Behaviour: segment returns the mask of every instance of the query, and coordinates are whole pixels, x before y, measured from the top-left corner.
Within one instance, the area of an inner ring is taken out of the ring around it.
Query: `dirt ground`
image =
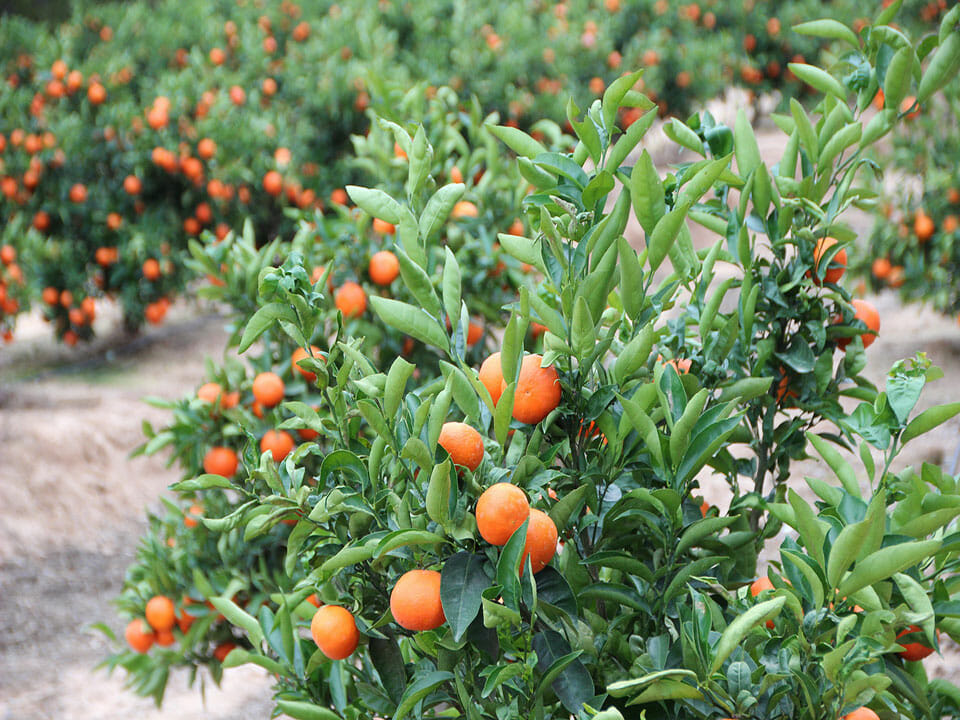
[[[117,322],[106,307],[97,321],[102,338],[89,348],[69,349],[56,345],[38,316],[29,316],[20,324],[17,343],[0,348],[0,720],[116,720],[133,717],[155,720],[270,717],[269,681],[258,669],[238,668],[226,672],[223,690],[207,686],[204,698],[181,677],[172,678],[162,710],[122,689],[122,677],[92,670],[109,649],[104,638],[85,629],[90,623],[116,617],[109,602],[119,589],[143,525],[143,513],[177,477],[176,470],[165,468],[161,457],[129,459],[128,455],[141,441],[140,420],[163,423],[167,415],[142,403],[146,394],[175,398],[194,389],[202,375],[204,356],[219,358],[226,338],[223,318],[178,302],[166,324],[132,340],[111,332]],[[901,305],[892,293],[872,297],[883,319],[879,338],[869,350],[868,376],[880,385],[890,364],[923,349],[947,376],[927,389],[920,406],[960,398],[960,327],[927,309]],[[960,443],[960,420],[954,419],[913,444],[903,455],[900,464],[938,463],[950,470]],[[928,672],[960,681],[960,651],[949,645],[944,657],[927,660]],[[824,466],[809,462],[797,464],[792,484],[800,490],[803,475],[828,477]],[[703,489],[709,502],[724,507],[726,486],[708,481]],[[761,133],[760,142],[765,155],[780,156],[774,133]],[[657,160],[674,161],[660,153]]]

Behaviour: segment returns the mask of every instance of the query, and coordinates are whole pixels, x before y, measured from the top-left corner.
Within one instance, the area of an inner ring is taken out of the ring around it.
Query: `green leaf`
[[[778,616],[787,598],[781,596],[758,604],[736,617],[724,631],[714,650],[714,657],[709,670],[711,675],[721,668],[723,664],[736,648],[741,645],[748,634],[758,625]]]
[[[419,231],[422,241],[428,241],[443,228],[455,204],[462,198],[466,186],[461,183],[444,185],[430,198],[419,219]]]
[[[929,408],[921,413],[909,422],[900,439],[901,445],[927,432],[960,413],[960,401],[947,404],[940,405]]]
[[[298,317],[294,309],[289,305],[281,303],[270,303],[259,308],[250,319],[245,328],[237,349],[237,353],[242,353],[246,350],[266,331],[280,320],[284,320],[294,324],[298,322]]]
[[[326,708],[321,707],[308,702],[276,699],[277,707],[286,715],[297,720],[341,720],[341,716]]]
[[[630,180],[630,195],[636,217],[645,233],[649,236],[665,213],[666,209],[664,188],[649,153],[644,149],[631,173]]]
[[[523,131],[513,127],[494,125],[486,125],[487,129],[518,155],[532,159],[547,152],[546,148],[539,142]]]
[[[404,212],[402,206],[385,192],[379,189],[367,188],[351,185],[346,185],[346,190],[351,200],[359,207],[373,217],[378,218],[394,225],[400,223],[404,216]]]
[[[923,74],[917,93],[917,101],[923,103],[955,77],[960,69],[960,33],[954,31],[946,37],[934,54],[932,59]]]
[[[397,640],[393,637],[379,638],[371,636],[368,643],[370,659],[379,676],[388,695],[394,703],[400,703],[407,683],[407,677],[404,659]]]
[[[791,114],[795,121],[801,147],[805,149],[812,162],[816,162],[819,154],[819,144],[817,135],[803,107],[795,98],[791,98],[790,103]]]
[[[441,571],[441,582],[440,593],[443,610],[455,642],[459,642],[480,611],[482,592],[490,586],[491,582],[484,570],[485,558],[481,555],[460,551],[447,559]]]
[[[735,150],[738,172],[741,177],[746,179],[762,162],[758,144],[755,135],[743,109],[738,110],[734,126]]]
[[[667,678],[663,678],[655,682],[637,697],[632,700],[627,704],[639,704],[658,701],[687,699],[696,700],[703,700],[703,695],[697,688],[689,684]]]
[[[837,591],[841,597],[850,596],[862,589],[873,585],[915,565],[932,556],[940,548],[940,541],[912,541],[880,549],[857,563],[853,570],[843,581]]]
[[[448,348],[448,337],[438,322],[423,310],[403,302],[373,295],[370,299],[373,310],[385,324],[409,335],[415,339],[438,348],[444,349]]]
[[[686,218],[686,208],[679,207],[672,210],[658,220],[652,232],[648,238],[648,261],[651,271],[655,271],[666,257],[680,233]]]
[[[563,532],[566,528],[573,513],[577,511],[586,498],[591,489],[589,484],[585,483],[580,485],[566,494],[550,509],[549,516],[556,526],[559,532]]]
[[[409,528],[394,531],[383,537],[377,545],[372,557],[379,558],[397,548],[413,545],[438,544],[445,542],[443,537],[428,531]]]
[[[888,64],[884,81],[884,104],[887,108],[898,110],[910,87],[915,57],[915,52],[912,46],[907,46],[898,50],[893,56]]]
[[[222,476],[214,474],[204,474],[199,477],[181,481],[170,486],[172,490],[183,493],[192,492],[214,488],[230,489],[234,486],[228,479]]]
[[[449,514],[449,502],[451,490],[450,471],[451,464],[449,458],[433,468],[428,488],[425,505],[428,517],[446,529],[450,521]]]
[[[697,134],[685,124],[675,118],[672,118],[663,125],[663,132],[669,138],[678,144],[700,155],[704,155],[703,143]]]
[[[842,23],[832,19],[822,19],[801,23],[794,26],[793,30],[799,34],[837,40],[843,40],[855,48],[859,48],[859,41],[855,33],[848,27]]]
[[[393,720],[403,720],[417,704],[441,685],[454,679],[454,675],[450,672],[440,671],[434,671],[421,675],[411,684],[407,688],[393,716]]]
[[[846,101],[847,92],[839,82],[824,70],[811,65],[800,63],[788,63],[788,68],[801,80],[822,93],[834,96],[842,101]]]
[[[673,668],[650,673],[642,677],[610,683],[607,687],[607,692],[613,697],[623,697],[638,689],[666,678],[686,677],[696,682],[697,678],[696,673],[690,670],[679,668]]]
[[[383,411],[386,418],[393,418],[400,406],[404,393],[406,385],[415,368],[413,364],[398,356],[392,364],[388,372],[384,392]]]
[[[841,455],[838,450],[823,438],[810,431],[805,434],[807,438],[816,450],[837,476],[847,493],[857,498],[862,497],[860,487],[852,467]]]
[[[209,597],[210,601],[218,612],[222,614],[229,623],[245,631],[253,646],[258,649],[264,641],[263,631],[256,619],[251,615],[247,613],[229,599],[221,597]]]

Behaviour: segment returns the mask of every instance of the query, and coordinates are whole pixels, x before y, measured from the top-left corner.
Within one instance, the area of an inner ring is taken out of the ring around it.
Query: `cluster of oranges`
[[[10,327],[5,325],[6,316],[13,316],[18,312],[20,305],[13,292],[23,287],[25,283],[22,270],[16,261],[17,257],[15,248],[10,245],[3,245],[0,249],[0,327],[3,331],[4,340],[8,342],[12,340],[12,331]]]
[[[501,482],[488,487],[477,500],[475,514],[478,532],[483,540],[493,546],[504,546],[525,522],[527,527],[520,567],[523,573],[529,561],[532,573],[538,573],[550,563],[558,548],[558,528],[547,513],[532,506],[522,488],[507,482]],[[407,571],[397,579],[390,593],[390,608],[393,619],[400,627],[413,632],[430,631],[446,622],[441,596],[441,571],[418,568]],[[529,354],[522,360],[515,398],[513,417],[523,423],[537,424],[559,406],[562,392],[557,371],[552,367],[541,367],[543,357]],[[346,608],[336,605],[323,605],[315,612],[311,624],[312,637],[322,652],[331,659],[343,659],[353,653],[359,644],[360,636],[354,615]],[[438,441],[456,465],[476,472],[484,458],[483,438],[477,430],[466,423],[451,421],[442,426]],[[500,352],[485,360],[480,371],[481,380],[498,403],[505,385],[500,368]]]

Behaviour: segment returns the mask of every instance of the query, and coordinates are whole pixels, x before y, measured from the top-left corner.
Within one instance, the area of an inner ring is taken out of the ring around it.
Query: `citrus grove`
[[[665,0],[551,3],[515,1],[450,13],[445,2],[389,3],[367,0],[342,3],[168,2],[101,4],[94,10],[82,6],[53,33],[42,25],[6,15],[0,45],[4,81],[0,87],[0,210],[5,220],[0,239],[4,254],[0,279],[0,332],[11,341],[18,314],[37,305],[57,337],[69,345],[92,338],[98,304],[119,303],[127,330],[162,322],[175,295],[194,288],[187,266],[189,241],[202,237],[212,243],[250,219],[261,243],[294,230],[288,211],[295,208],[330,214],[343,202],[345,183],[380,181],[378,167],[351,161],[351,137],[368,129],[371,107],[389,117],[406,89],[420,81],[432,88],[447,85],[465,98],[475,93],[484,111],[497,110],[506,123],[529,128],[545,117],[564,123],[567,97],[586,106],[627,69],[645,67],[639,86],[663,115],[687,116],[695,105],[736,84],[754,95],[775,90],[792,97],[809,97],[810,84],[791,70],[791,64],[816,61],[831,39],[789,29],[822,11],[815,0],[669,3]],[[907,1],[899,19],[913,30],[930,32],[944,15],[946,3]],[[829,2],[831,15],[861,30],[869,21],[854,0]],[[639,118],[639,107],[621,110],[624,126]],[[457,167],[463,178],[478,178],[479,167]]]
[[[922,391],[942,375],[922,353],[894,364],[880,388],[862,374],[883,321],[877,309],[845,288],[858,243],[845,213],[874,204],[872,147],[901,133],[917,105],[936,105],[960,66],[960,10],[889,2],[866,18],[820,19],[826,4],[786,3],[782,22],[763,21],[753,3],[654,4],[608,1],[477,11],[469,40],[429,30],[434,3],[332,6],[314,23],[289,3],[248,23],[240,7],[221,47],[185,52],[164,98],[207,92],[206,72],[214,73],[222,90],[190,118],[156,96],[144,113],[143,147],[156,144],[146,128],[158,124],[174,146],[151,155],[151,191],[169,198],[143,207],[170,231],[170,254],[135,258],[135,301],[160,302],[191,275],[197,295],[229,307],[230,345],[188,398],[148,400],[171,414],[165,427],[146,426],[141,453],[165,452],[183,473],[149,523],[116,604],[123,621],[99,626],[117,645],[103,665],[123,671],[132,690],[161,702],[170,672],[178,668],[219,678],[232,667],[252,663],[272,674],[276,711],[297,719],[372,718],[801,718],[805,720],[960,717],[960,690],[946,680],[928,678],[921,663],[948,637],[960,640],[956,589],[958,481],[935,465],[892,470],[903,445],[960,413],[957,401],[916,410]],[[777,163],[765,163],[745,111],[728,127],[703,110],[662,125],[679,158],[666,172],[655,165],[645,143],[657,118],[717,89],[671,95],[658,68],[670,57],[688,62],[683,88],[710,81],[707,42],[680,59],[671,29],[735,27],[739,77],[746,83],[798,83],[773,118],[785,141]],[[504,79],[547,62],[570,70],[551,103]],[[243,157],[214,128],[249,102],[258,105]],[[134,29],[135,15],[85,26],[76,39],[96,48]],[[726,480],[732,500],[723,510],[703,501],[699,481],[712,473]],[[788,484],[793,461],[818,457],[827,476]],[[74,309],[68,286],[45,280],[53,316]],[[453,59],[456,76],[436,79],[423,69],[435,51]],[[91,116],[108,108],[118,82],[85,94]],[[519,47],[510,27],[536,38],[541,23],[556,45]],[[296,85],[306,72],[331,78],[319,94]],[[172,118],[198,141],[183,153],[173,139]],[[202,199],[215,179],[233,189],[223,203]],[[144,250],[160,239],[144,225],[128,241]],[[265,64],[277,84],[238,79]],[[67,210],[91,201],[68,180]],[[694,248],[691,222],[714,237],[708,247]],[[79,229],[97,221],[81,212],[57,219]],[[641,23],[663,44],[623,34]],[[184,196],[194,203],[188,229],[178,216]],[[104,273],[102,290],[133,287]],[[62,252],[55,243],[33,243],[31,252]]]

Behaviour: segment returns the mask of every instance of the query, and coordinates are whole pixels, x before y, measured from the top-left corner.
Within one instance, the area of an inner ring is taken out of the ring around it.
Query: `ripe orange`
[[[70,188],[69,195],[69,199],[76,204],[80,204],[86,201],[88,193],[87,192],[87,188],[82,183],[77,183]]]
[[[837,283],[844,274],[847,262],[847,253],[845,249],[841,249],[833,258],[831,262],[830,267],[825,270],[823,281],[830,283]],[[814,252],[814,269],[812,273],[813,280],[815,284],[820,285],[821,283],[817,271],[819,270],[820,262],[825,253],[833,246],[837,244],[837,240],[833,238],[820,238],[816,244]]]
[[[441,429],[438,442],[449,454],[454,464],[464,466],[474,472],[483,460],[484,449],[482,436],[476,429],[462,422],[445,422]]]
[[[477,206],[473,203],[468,201],[458,201],[454,206],[451,215],[454,219],[458,219],[466,217],[477,217],[479,213]]]
[[[932,648],[918,641],[913,642],[901,642],[900,644],[904,647],[904,651],[898,653],[905,661],[916,662],[922,660],[934,652]],[[922,629],[916,625],[911,625],[897,634],[897,639],[913,633],[922,633]]]
[[[478,375],[479,379],[490,394],[494,404],[497,404],[504,388],[504,381],[501,364],[501,356],[500,352],[496,352],[485,359],[480,368]]]
[[[763,576],[755,581],[750,587],[750,592],[752,597],[756,597],[763,591],[775,589],[768,576]],[[769,629],[773,629],[775,625],[772,619],[766,622],[766,627]]]
[[[500,546],[505,545],[512,535],[523,523],[531,513],[528,499],[522,489],[508,482],[501,482],[493,485],[483,492],[478,500],[475,512],[479,534],[490,544]]]
[[[225,642],[216,646],[213,653],[214,658],[223,663],[232,650],[237,647],[236,643],[230,642]]]
[[[189,507],[187,512],[184,517],[184,525],[188,528],[194,528],[199,524],[198,520],[202,517],[203,509],[202,505],[194,504]]]
[[[215,155],[217,147],[215,141],[209,138],[202,138],[197,145],[197,154],[200,158],[208,160]]]
[[[320,347],[311,345],[311,353],[308,353],[304,348],[299,347],[294,350],[291,356],[291,367],[294,372],[298,372],[305,380],[312,383],[316,380],[316,374],[299,366],[299,362],[311,356],[318,359],[322,359]]]
[[[153,258],[149,258],[143,263],[142,272],[145,279],[152,281],[159,279],[161,272],[159,262]]]
[[[279,196],[283,188],[283,179],[279,172],[275,170],[271,170],[264,175],[263,182],[264,190],[270,195],[275,196]]]
[[[451,183],[463,183],[464,179],[462,171],[455,164],[450,170],[449,176]]]
[[[924,212],[923,208],[917,211],[914,222],[914,230],[917,237],[921,243],[925,242],[931,238],[935,231],[935,224],[931,217]]]
[[[244,104],[246,99],[246,94],[243,88],[238,85],[232,85],[229,91],[229,96],[234,105],[240,106]]]
[[[346,192],[343,188],[335,188],[331,194],[331,203],[338,205],[347,205],[349,201],[349,198]]]
[[[951,187],[948,191],[947,199],[950,204],[960,204],[960,189],[955,187]]]
[[[553,366],[541,367],[542,356],[538,354],[531,354],[523,357],[517,383],[512,414],[514,419],[527,424],[535,424],[541,421],[560,404],[561,397],[561,388],[557,371]]]
[[[306,598],[306,602],[307,602],[318,608],[322,605],[317,594],[314,593]]]
[[[88,100],[94,105],[100,105],[106,100],[107,94],[105,89],[102,84],[94,82],[88,87]]]
[[[152,628],[157,631],[168,631],[172,629],[175,623],[175,609],[174,604],[170,598],[158,595],[151,598],[146,605],[145,616],[147,621]]]
[[[757,597],[761,592],[774,589],[774,585],[768,576],[763,576],[755,581],[750,587],[750,592],[752,597]]]
[[[547,513],[535,508],[530,510],[523,557],[521,561],[521,569],[525,567],[527,555],[530,557],[531,567],[534,574],[540,572],[550,561],[556,552],[558,537],[557,527]]]
[[[363,315],[367,306],[367,300],[366,295],[362,287],[355,282],[351,281],[346,281],[336,292],[334,298],[336,307],[338,308],[345,318],[355,318]]]
[[[387,250],[382,250],[372,255],[369,266],[369,274],[372,281],[377,285],[386,286],[390,285],[396,278],[399,274],[399,262],[395,254]]]
[[[374,218],[372,224],[372,229],[376,232],[382,235],[391,235],[395,233],[395,226],[392,224],[378,218]]]
[[[235,474],[238,467],[238,457],[235,451],[230,448],[222,446],[214,446],[205,455],[203,461],[203,468],[206,473],[218,475],[229,478]]]
[[[333,660],[341,660],[346,658],[354,652],[359,642],[359,634],[354,617],[348,609],[335,605],[324,605],[317,610],[311,622],[311,634],[318,647],[324,655]]]
[[[255,377],[252,387],[254,398],[264,406],[269,407],[275,406],[283,400],[285,388],[284,382],[279,376],[272,372],[262,372]]]
[[[154,633],[145,631],[144,626],[144,621],[140,619],[135,619],[130,621],[126,627],[124,635],[126,640],[132,649],[138,653],[146,653],[152,646],[155,639]]]
[[[268,430],[261,439],[260,446],[261,453],[270,451],[272,458],[275,462],[281,462],[293,450],[295,443],[292,436],[284,430]]]
[[[872,710],[866,707],[862,707],[844,716],[843,720],[880,720],[879,716]]]
[[[59,299],[59,292],[56,288],[48,287],[43,290],[42,299],[45,304],[53,306],[57,304]]]
[[[855,312],[854,319],[862,321],[872,333],[868,333],[861,335],[864,348],[868,347],[875,341],[880,328],[880,320],[878,311],[872,304],[866,301],[855,298],[852,302]],[[851,340],[851,338],[838,338],[837,343],[841,349],[845,349]]]
[[[890,274],[892,267],[890,260],[887,258],[878,258],[873,261],[871,268],[874,277],[881,280],[886,279]]]
[[[425,631],[435,629],[446,621],[440,595],[441,575],[438,571],[416,569],[407,572],[399,578],[390,594],[390,607],[395,622],[405,629],[415,631]]]
[[[477,343],[481,339],[484,329],[482,325],[470,321],[468,325],[466,339],[466,344],[471,347]]]

